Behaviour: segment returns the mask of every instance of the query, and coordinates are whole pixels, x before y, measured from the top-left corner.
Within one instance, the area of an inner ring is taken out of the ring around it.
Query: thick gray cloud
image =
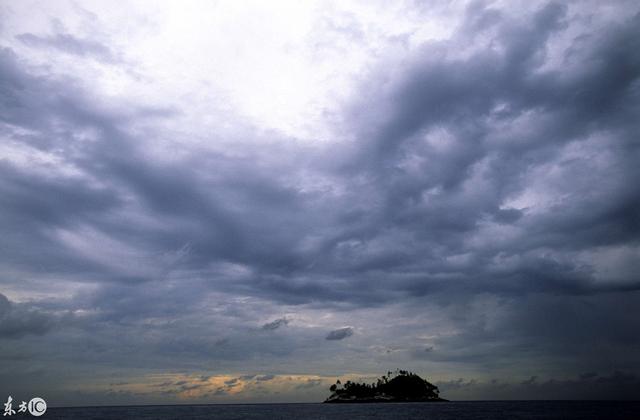
[[[17,304],[11,301],[4,295],[0,293],[0,339],[13,339],[22,337],[31,334],[41,335],[46,333],[54,326],[55,322],[54,318],[50,315],[36,309],[30,308],[28,304]]]
[[[254,380],[267,383],[281,373],[329,374],[399,367],[465,376],[485,369],[485,376],[513,377],[566,378],[597,370],[599,379],[538,379],[501,393],[499,383],[466,386],[466,396],[523,398],[526,393],[553,397],[552,389],[569,398],[589,397],[588,384],[596,380],[600,394],[609,396],[640,374],[638,330],[640,226],[640,150],[638,141],[640,102],[640,13],[628,5],[608,24],[584,4],[542,3],[523,14],[473,1],[448,39],[422,42],[411,50],[394,44],[393,53],[379,52],[339,111],[342,116],[336,130],[345,139],[316,144],[298,142],[237,115],[226,123],[234,129],[193,133],[178,127],[190,110],[170,97],[153,105],[95,91],[64,66],[62,73],[29,64],[23,49],[94,58],[115,67],[120,61],[116,46],[60,31],[46,36],[22,32],[3,41],[0,53],[0,133],[4,141],[0,163],[0,285],[13,302],[0,294],[0,331],[8,343],[0,358],[16,362],[0,371],[0,384],[25,366],[42,373],[43,384],[52,384],[57,373],[72,369],[77,384],[98,364],[105,377],[122,367],[141,369],[140,375],[176,370],[211,373],[263,373]],[[348,337],[349,348],[339,355],[322,356],[323,347]],[[178,395],[204,385],[173,382],[164,390]],[[452,390],[463,382],[442,381]],[[219,388],[226,396],[234,382]]]
[[[609,375],[600,375],[594,372],[587,372],[568,379],[541,379],[535,376],[518,383],[505,383],[496,379],[484,382],[472,380],[459,379],[451,381],[436,383],[441,392],[450,395],[455,395],[460,399],[471,398],[484,399],[496,398],[505,399],[526,399],[533,395],[539,396],[537,398],[551,400],[555,399],[570,400],[580,399],[601,400],[617,400],[634,399],[637,394],[637,388],[640,383],[640,378],[633,374],[616,371]]]
[[[345,327],[330,331],[325,338],[327,340],[342,340],[353,335],[353,328],[349,327]]]
[[[265,323],[262,327],[262,329],[267,330],[275,330],[283,326],[286,326],[289,322],[289,320],[285,318],[280,318],[271,322]]]

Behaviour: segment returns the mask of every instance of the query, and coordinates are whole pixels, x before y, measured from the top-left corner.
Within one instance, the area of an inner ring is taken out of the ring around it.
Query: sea
[[[419,403],[330,404],[268,404],[190,405],[95,407],[49,408],[41,418],[51,419],[86,420],[147,419],[170,420],[200,420],[209,419],[232,420],[248,419],[319,420],[394,419],[458,420],[541,419],[583,420],[587,419],[600,420],[640,420],[640,401],[612,402],[608,401],[457,401],[455,402]],[[32,417],[28,414],[24,416],[16,415],[10,418]]]

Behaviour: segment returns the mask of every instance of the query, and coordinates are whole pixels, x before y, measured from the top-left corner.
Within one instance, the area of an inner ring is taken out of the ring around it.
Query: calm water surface
[[[551,419],[636,420],[640,419],[640,402],[612,402],[518,401],[484,402],[416,403],[335,405],[321,404],[267,404],[245,405],[196,405],[63,408],[50,408],[42,418],[53,419],[103,419],[107,420],[124,419],[157,419],[161,420],[178,419],[194,420],[209,419],[231,420],[240,419],[300,419],[321,420],[385,419],[468,420],[517,419]]]

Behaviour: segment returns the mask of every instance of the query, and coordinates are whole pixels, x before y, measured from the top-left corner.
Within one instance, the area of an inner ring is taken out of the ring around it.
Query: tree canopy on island
[[[411,372],[403,370],[397,370],[393,372],[390,371],[385,375],[377,379],[375,383],[370,384],[347,381],[343,384],[339,380],[330,387],[331,395],[324,402],[379,402],[444,401],[439,395],[439,391],[437,387],[419,376]]]

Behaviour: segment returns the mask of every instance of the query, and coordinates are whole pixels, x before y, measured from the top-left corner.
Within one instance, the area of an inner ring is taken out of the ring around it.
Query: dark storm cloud
[[[531,170],[553,158],[568,141],[612,127],[603,109],[596,113],[583,102],[586,94],[594,97],[589,101],[624,109],[623,105],[636,106],[630,93],[638,65],[632,55],[614,51],[626,46],[633,50],[634,19],[582,49],[581,73],[575,76],[540,71],[549,38],[566,26],[566,10],[551,3],[520,26],[492,10],[480,8],[469,10],[469,19],[460,29],[458,38],[470,37],[469,31],[492,31],[503,52],[480,49],[465,58],[448,58],[441,45],[426,45],[383,91],[373,89],[374,102],[360,104],[371,111],[353,122],[356,131],[365,126],[356,154],[346,163],[360,175],[349,183],[339,172],[337,180],[345,185],[349,195],[329,207],[321,205],[317,196],[284,185],[273,171],[282,168],[295,175],[299,168],[277,160],[254,166],[250,160],[265,157],[248,152],[247,159],[212,154],[192,156],[177,165],[143,160],[145,150],[120,128],[129,118],[87,105],[80,90],[63,91],[56,80],[32,77],[20,69],[10,51],[5,52],[4,79],[17,107],[7,106],[8,121],[40,132],[22,140],[48,150],[64,145],[64,136],[78,127],[98,129],[98,142],[83,145],[67,159],[89,176],[70,180],[35,178],[17,168],[5,165],[9,216],[50,229],[54,226],[72,229],[83,223],[111,233],[112,237],[153,253],[190,246],[181,263],[197,269],[212,261],[231,261],[253,268],[247,276],[224,287],[293,303],[321,300],[349,301],[365,305],[407,294],[418,295],[471,282],[468,287],[527,292],[532,277],[540,278],[532,287],[582,293],[591,289],[589,273],[553,254],[546,265],[526,252],[545,246],[564,250],[619,243],[635,239],[637,188],[625,182],[635,171],[632,160],[637,153],[619,121],[624,111],[616,114],[612,162],[597,175],[609,177],[612,188],[592,191],[588,199],[579,189],[571,196],[572,185],[561,186],[569,196],[559,207],[540,214],[528,214],[526,209],[500,208],[506,198],[523,191]],[[160,220],[183,220],[185,226],[150,232],[123,226],[119,220],[100,216],[124,208],[123,194],[133,194],[142,211]],[[527,230],[518,242],[471,250],[463,241],[485,221]],[[498,141],[495,125],[517,124],[526,112],[542,113],[544,119],[527,124],[524,134]],[[491,259],[505,250],[525,256],[511,274],[492,272]],[[568,178],[580,180],[579,171],[588,170],[589,161],[558,162]],[[473,268],[452,266],[442,257],[472,252]],[[50,137],[46,121],[54,116],[68,122],[67,130]],[[160,273],[109,273],[110,279],[145,280]],[[69,252],[67,267],[96,264]],[[612,91],[598,85],[618,74],[624,76]],[[41,238],[44,255],[60,248],[48,245],[52,238]],[[91,187],[90,179],[110,179],[110,183],[98,189]],[[314,248],[300,249],[300,244],[307,238],[317,237]],[[456,281],[435,280],[442,273],[449,273]],[[434,145],[421,140],[423,135],[436,136]],[[375,278],[376,288],[359,287]],[[438,147],[439,135],[447,137],[445,147]],[[369,124],[369,119],[383,113],[379,123]],[[43,235],[37,225],[29,233]],[[580,99],[572,99],[575,92],[585,92]],[[269,224],[255,222],[267,216]],[[209,167],[213,176],[203,177]]]
[[[296,263],[294,245],[295,232],[287,233],[283,226],[295,227],[300,216],[288,217],[289,213],[299,209],[297,194],[292,189],[267,181],[272,175],[255,166],[254,156],[232,159],[217,154],[196,158],[185,166],[158,165],[143,158],[146,151],[137,147],[136,142],[118,127],[128,119],[87,105],[80,93],[53,80],[33,77],[20,71],[15,55],[10,50],[3,53],[3,80],[9,95],[5,97],[5,122],[31,130],[36,133],[16,139],[49,152],[59,147],[68,152],[64,157],[69,165],[84,172],[82,176],[73,178],[33,177],[30,170],[5,163],[4,199],[7,225],[22,226],[20,236],[31,235],[33,244],[57,253],[65,253],[42,234],[56,228],[73,229],[84,224],[112,232],[112,236],[142,249],[159,248],[151,252],[164,252],[190,245],[190,251],[184,258],[199,266],[215,260],[228,260],[259,265],[266,264],[277,270]],[[185,227],[171,228],[162,232],[141,232],[134,226],[123,226],[121,220],[104,217],[106,212],[123,210],[123,194],[134,194],[142,211],[150,212],[160,219],[185,221]],[[97,131],[98,141],[94,143],[69,142],[74,136],[74,130],[92,129]],[[148,280],[148,277],[122,275],[111,272],[110,277],[115,280]],[[211,179],[203,178],[194,168],[216,168]],[[271,219],[268,227],[255,222],[254,212]],[[92,185],[96,179],[109,179],[111,183],[97,188]],[[59,264],[63,258],[73,259],[75,252],[51,258]],[[54,119],[65,123],[54,131],[49,122]],[[71,268],[76,265],[70,262],[59,267]],[[47,260],[39,256],[39,265],[45,265]],[[230,207],[219,204],[232,201]],[[273,249],[281,249],[276,258]]]
[[[262,325],[262,329],[267,330],[275,330],[283,326],[286,326],[289,322],[289,320],[285,318],[281,318],[275,320],[271,322],[266,323]]]
[[[29,305],[12,302],[4,295],[0,293],[0,339],[17,338],[32,334],[41,335],[49,331],[54,325],[55,321],[53,317],[36,309],[30,308]]]
[[[491,33],[497,48],[476,50],[467,58],[448,58],[447,47],[455,48],[455,43],[426,45],[413,62],[389,83],[367,82],[370,93],[360,107],[368,106],[368,113],[356,114],[355,125],[363,137],[346,169],[363,173],[371,205],[354,222],[360,227],[352,241],[358,245],[376,240],[388,249],[355,268],[359,271],[409,269],[414,266],[423,279],[409,282],[411,293],[424,293],[462,283],[467,287],[526,292],[537,288],[580,294],[593,288],[589,271],[576,265],[565,253],[599,246],[637,244],[638,218],[639,189],[627,180],[637,177],[638,146],[633,134],[638,125],[630,110],[638,110],[637,87],[640,65],[637,49],[639,15],[635,15],[615,29],[606,30],[587,45],[581,45],[581,60],[562,73],[558,70],[542,70],[551,39],[568,26],[565,7],[551,3],[520,23],[501,17],[499,11],[481,8],[469,9],[469,19],[460,29],[460,38]],[[507,200],[535,185],[538,167],[557,167],[561,177],[542,192],[565,197],[542,212],[502,207]],[[487,243],[487,248],[473,249],[464,243],[491,221],[528,232],[512,242]],[[522,255],[521,262],[504,282],[496,281],[491,259],[502,253]],[[473,263],[464,267],[448,265],[439,258],[469,253]],[[596,169],[591,155],[608,146],[608,162]],[[411,245],[402,250],[390,232],[408,232]],[[550,246],[552,252],[543,260],[526,252]],[[590,150],[589,136],[605,136],[604,145]],[[587,153],[562,159],[569,144]],[[447,282],[430,280],[440,273],[450,274]],[[638,288],[637,278],[625,287]],[[596,288],[618,287],[604,283]],[[568,55],[563,59],[568,62],[576,59]]]
[[[340,340],[344,339],[353,335],[353,328],[349,327],[344,327],[329,332],[325,338],[327,340]]]
[[[638,368],[638,361],[632,349],[640,345],[639,338],[629,332],[639,327],[637,319],[629,315],[640,300],[636,293],[611,293],[572,297],[560,294],[532,293],[526,296],[501,297],[497,298],[485,293],[481,298],[470,299],[464,302],[462,297],[441,308],[447,318],[454,319],[458,332],[446,336],[430,339],[426,345],[416,345],[410,349],[410,355],[415,360],[440,363],[453,362],[468,364],[479,363],[493,371],[499,371],[516,365],[521,366],[525,375],[533,376],[538,374],[538,368],[531,365],[531,360],[541,360],[558,365],[566,372],[574,374],[588,368],[603,372],[610,372],[614,369],[635,372]]]
[[[584,399],[597,400],[637,400],[640,377],[632,373],[617,371],[610,374],[600,375],[594,372],[587,372],[569,379],[558,379],[554,378],[544,379],[533,376],[518,383],[503,382],[496,379],[489,381],[467,380],[462,378],[455,380],[436,383],[443,395],[458,399],[462,399],[472,396],[476,399],[490,398],[509,399],[527,399],[534,395],[538,399],[545,400],[559,399],[566,400]]]

